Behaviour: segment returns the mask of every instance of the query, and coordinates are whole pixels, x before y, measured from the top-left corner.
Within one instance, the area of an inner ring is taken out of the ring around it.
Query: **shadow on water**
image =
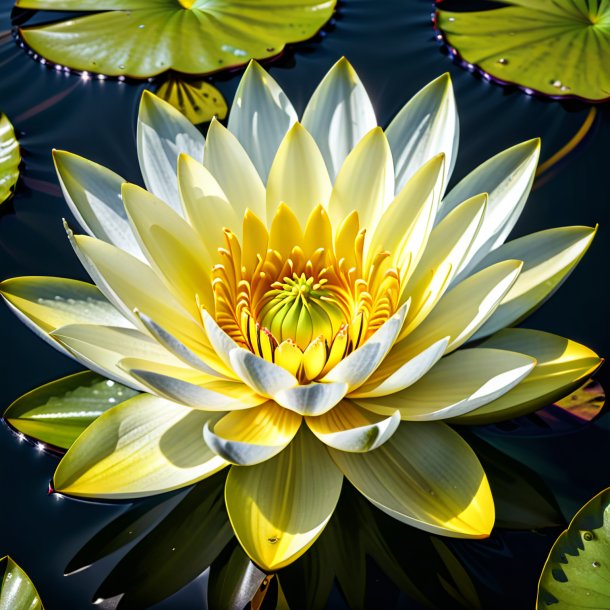
[[[272,580],[252,567],[230,539],[221,493],[223,475],[179,493],[129,505],[80,502],[46,492],[57,458],[22,443],[4,426],[0,428],[0,464],[0,482],[3,490],[0,553],[9,552],[35,581],[49,610],[88,608],[93,598],[108,598],[100,607],[132,607],[155,603],[155,608],[205,609],[205,590],[209,574],[212,608],[221,599],[244,600],[235,593],[235,573],[243,577],[243,592],[258,594],[263,607],[279,595],[278,581],[291,607],[323,607],[329,593],[328,607],[422,608],[431,603],[440,608],[524,608],[533,605],[537,577],[558,528],[583,502],[609,483],[600,447],[608,447],[608,415],[573,430],[525,434],[529,420],[521,420],[517,430],[485,426],[467,434],[486,466],[497,503],[499,529],[486,541],[456,541],[430,536],[397,523],[371,508],[346,486],[339,512],[310,554]],[[460,114],[461,142],[453,183],[492,155],[521,141],[542,136],[542,162],[552,158],[581,128],[589,111],[585,105],[550,102],[489,83],[453,64],[434,37],[429,0],[344,0],[333,25],[313,41],[294,46],[267,66],[300,111],[328,68],[343,54],[352,62],[370,92],[380,124],[386,125],[408,98],[440,73],[451,73]],[[52,165],[51,148],[69,150],[107,166],[136,183],[142,184],[136,156],[135,123],[140,93],[152,83],[87,80],[48,67],[28,56],[10,35],[12,1],[0,0],[0,108],[13,120],[22,148],[23,170],[17,193],[0,211],[0,279],[21,275],[53,275],[87,279],[66,239],[61,217],[77,226],[62,199]],[[539,181],[513,234],[521,235],[550,227],[601,223],[594,245],[564,287],[527,321],[527,326],[565,335],[607,356],[610,352],[610,332],[607,316],[610,277],[606,271],[610,209],[607,182],[607,143],[610,139],[610,109],[601,105],[587,136]],[[5,309],[1,307],[2,349],[2,405],[42,383],[78,370],[78,366],[36,338]],[[213,83],[231,103],[242,69],[214,76]],[[603,367],[598,377],[605,382],[609,372]]]

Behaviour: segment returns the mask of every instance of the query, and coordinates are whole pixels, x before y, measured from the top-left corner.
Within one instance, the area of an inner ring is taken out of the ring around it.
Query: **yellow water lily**
[[[3,296],[24,322],[53,345],[95,371],[143,392],[100,415],[69,449],[55,473],[54,487],[65,494],[90,498],[135,498],[187,486],[229,466],[225,503],[236,537],[254,562],[268,570],[280,569],[302,555],[324,529],[338,501],[344,477],[377,507],[401,521],[440,535],[475,538],[488,536],[494,523],[494,506],[486,476],[474,452],[450,425],[490,422],[523,414],[569,393],[599,366],[600,358],[585,346],[541,331],[511,328],[559,287],[590,245],[596,229],[571,226],[539,232],[504,244],[523,207],[533,181],[540,142],[525,142],[493,157],[444,194],[457,151],[458,120],[449,76],[440,76],[409,101],[384,132],[362,84],[346,59],[335,64],[313,95],[300,119],[278,84],[254,62],[248,68],[236,94],[227,127],[212,121],[206,140],[176,109],[145,92],[138,123],[138,151],[147,191],[96,164],[66,152],[54,152],[59,179],[72,212],[89,235],[68,234],[76,253],[96,285],[60,278],[17,278],[1,283]]]

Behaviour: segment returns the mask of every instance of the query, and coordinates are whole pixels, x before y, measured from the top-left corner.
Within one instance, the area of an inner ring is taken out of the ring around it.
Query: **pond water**
[[[346,0],[340,4],[334,23],[314,40],[294,46],[266,66],[300,111],[328,68],[344,54],[354,66],[370,92],[380,124],[385,126],[402,105],[425,84],[444,72],[450,72],[455,87],[461,126],[460,152],[452,181],[456,181],[490,156],[518,142],[541,136],[543,162],[575,136],[590,110],[584,104],[551,102],[492,84],[453,64],[435,39],[431,21],[432,4],[427,0]],[[66,238],[61,219],[65,217],[76,226],[60,193],[51,159],[52,148],[66,149],[107,166],[134,182],[141,183],[136,156],[135,121],[141,91],[156,84],[80,79],[77,75],[58,72],[33,60],[11,37],[11,0],[0,0],[0,108],[12,119],[22,146],[23,174],[16,196],[0,210],[0,279],[23,275],[52,275],[87,279]],[[4,424],[0,428],[0,555],[10,554],[33,578],[48,610],[89,608],[96,590],[128,547],[67,578],[63,573],[72,558],[101,528],[125,512],[127,505],[82,502],[46,494],[58,458],[19,440]],[[610,107],[599,105],[592,129],[576,149],[538,179],[514,236],[556,226],[601,224],[592,247],[568,281],[552,299],[527,320],[526,326],[561,334],[587,345],[603,356],[610,354],[609,296],[610,206],[608,147],[610,140]],[[497,530],[489,541],[447,543],[474,583],[482,608],[533,608],[537,578],[551,543],[561,528],[538,531]],[[608,418],[603,416],[593,427],[539,442],[529,437],[520,444],[520,459],[558,492],[565,515],[610,483],[607,467]],[[28,390],[80,368],[38,339],[3,306],[0,310],[1,409]],[[421,601],[392,587],[388,572],[369,562],[366,574],[366,607],[422,608]],[[153,607],[189,609],[205,608],[205,574]],[[243,69],[215,76],[214,82],[230,104]],[[438,583],[434,564],[422,567],[412,555],[415,576]],[[510,435],[508,431],[486,430],[480,436],[499,447]],[[151,573],[173,559],[161,548],[150,563]],[[330,607],[347,607],[336,585],[328,603]],[[603,367],[597,378],[610,388],[608,368]],[[99,607],[114,607],[116,599]]]

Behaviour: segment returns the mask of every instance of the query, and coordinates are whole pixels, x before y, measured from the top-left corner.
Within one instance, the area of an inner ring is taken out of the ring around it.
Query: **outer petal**
[[[324,448],[306,429],[302,430],[285,450],[275,457],[255,466],[245,467],[234,466],[230,471],[226,483],[225,496],[229,517],[239,542],[254,562],[268,571],[280,569],[297,559],[311,546],[323,530],[335,509],[342,487],[342,477]]]
[[[325,160],[331,180],[334,181],[346,157],[365,134],[375,127],[377,123],[372,105],[364,87],[353,68],[345,58],[341,58],[330,70],[321,82],[310,99],[304,112],[302,120],[303,125],[315,139]]]
[[[396,411],[389,415],[379,415],[360,407],[353,402],[347,400],[342,402],[330,411],[318,417],[307,417],[306,422],[310,430],[325,444],[338,450],[352,452],[362,452],[371,451],[378,448],[392,436],[400,424],[400,413]]]
[[[137,322],[139,318],[132,312],[136,309],[154,319],[163,320],[165,328],[191,349],[204,355],[217,370],[223,364],[213,362],[209,342],[204,330],[171,294],[150,267],[127,253],[102,241],[86,236],[75,236],[69,231],[69,238],[81,262],[100,290],[126,317]]]
[[[265,218],[265,188],[253,162],[235,136],[219,122],[213,119],[210,125],[205,146],[204,165],[212,174],[226,195],[237,217],[241,220],[247,208],[261,218]]]
[[[172,106],[148,91],[144,91],[141,99],[137,133],[138,156],[142,173],[147,189],[170,205],[176,212],[181,213],[181,208],[177,185],[177,162],[179,153],[184,153],[201,160],[203,156],[204,138],[188,119]]]
[[[299,123],[295,123],[283,139],[275,157],[269,173],[266,195],[267,219],[271,221],[279,204],[283,202],[287,204],[295,214],[303,227],[310,214],[319,203],[326,207],[330,196],[331,184],[323,158],[312,137]]]
[[[514,286],[502,300],[499,306],[488,321],[480,328],[473,338],[478,339],[489,335],[503,328],[517,323],[538,307],[558,289],[578,263],[590,245],[596,233],[596,229],[585,227],[565,227],[535,233],[505,244],[488,254],[477,267],[481,267],[516,256],[524,262],[524,267]]]
[[[76,155],[63,151],[53,150],[53,157],[60,184],[66,200],[72,212],[81,226],[92,236],[117,246],[139,258],[143,258],[140,248],[132,232],[121,197],[121,186],[125,181],[122,177],[102,166]]]
[[[375,412],[383,414],[391,414],[398,408],[402,420],[423,421],[444,419],[470,412],[490,402],[508,392],[529,375],[536,363],[535,358],[511,351],[476,348],[459,351],[442,359],[420,380],[406,389],[391,395],[375,398],[357,400],[358,404]]]
[[[473,425],[490,423],[520,416],[549,404],[567,395],[582,384],[600,365],[602,361],[593,351],[584,346],[559,336],[539,331],[524,329],[506,329],[494,335],[482,343],[480,347],[516,351],[530,355],[537,359],[537,365],[526,379],[511,391],[477,410],[454,419],[454,423]]]
[[[449,343],[450,337],[444,337],[421,352],[401,364],[398,358],[386,359],[364,385],[349,396],[355,398],[364,398],[382,396],[395,393],[408,387],[420,379],[444,354]]]
[[[377,507],[398,520],[430,532],[454,537],[481,538],[489,536],[494,520],[494,506],[487,478],[475,454],[461,437],[447,426],[439,422],[413,423],[402,423],[391,439],[375,451],[364,453],[352,453],[330,450],[333,459],[352,484]]]
[[[502,152],[481,165],[454,187],[442,202],[437,220],[441,220],[462,201],[479,193],[488,193],[488,207],[480,230],[467,257],[463,260],[458,271],[464,276],[489,252],[502,244],[514,226],[524,206],[533,183],[540,150],[540,141],[536,139],[522,143]]]
[[[382,128],[376,127],[360,140],[347,157],[338,174],[333,187],[328,208],[331,219],[335,226],[339,226],[343,219],[355,209],[358,213],[361,227],[371,230],[394,197],[394,182],[392,158],[388,143]]]
[[[440,153],[444,153],[446,160],[444,170],[443,191],[446,186],[456,161],[459,138],[459,123],[450,75],[446,73],[428,84],[409,101],[388,126],[386,133],[394,159],[396,180],[396,192],[399,192],[415,172],[430,159]]]
[[[432,311],[417,328],[395,347],[390,356],[395,360],[413,356],[445,336],[450,336],[448,351],[457,350],[493,313],[498,305],[518,279],[523,264],[516,260],[506,260],[486,268],[471,276],[447,292]]]
[[[130,327],[131,325],[94,285],[75,280],[60,278],[31,276],[9,279],[0,283],[0,292],[11,309],[32,331],[63,353],[70,355],[60,344],[47,334],[63,325],[87,323]]]
[[[175,357],[158,343],[143,333],[135,329],[85,324],[71,324],[61,327],[51,332],[51,336],[62,344],[70,353],[74,357],[85,366],[105,376],[142,390],[141,385],[123,371],[118,365],[119,361],[126,357],[144,358],[157,363],[180,367],[187,372],[193,371],[187,368]]]
[[[281,389],[273,395],[274,400],[279,404],[287,409],[303,415],[316,416],[327,412],[340,402],[347,393],[348,387],[346,383],[318,383],[314,382],[307,385],[299,385],[291,388]]]
[[[240,82],[229,115],[228,128],[238,139],[254,163],[262,180],[266,182],[268,173],[279,146],[284,137],[297,118],[294,108],[276,81],[255,61],[251,61]]]
[[[203,441],[202,429],[210,414],[190,409],[157,397],[144,394],[131,399],[104,413],[78,438],[61,461],[54,475],[53,484],[55,490],[74,496],[117,499],[134,498],[156,494],[186,486],[207,477],[226,466],[226,462],[211,451]]]
[[[236,382],[221,380],[210,381],[209,377],[195,373],[191,370],[174,367],[160,366],[156,363],[136,358],[125,358],[119,362],[119,366],[151,392],[176,403],[205,411],[228,411],[249,408],[260,404],[265,401],[264,397],[259,396],[243,384]]]
[[[277,405],[272,400],[263,405],[242,411],[229,413],[216,421],[209,421],[204,428],[204,438],[206,442],[216,453],[229,462],[239,465],[252,465],[262,462],[275,456],[287,446],[295,436],[301,424],[302,418],[298,415]]]
[[[322,381],[343,383],[347,384],[349,391],[355,389],[364,383],[379,366],[388,353],[400,331],[410,303],[406,303],[379,328],[365,343],[350,354],[326,374]]]

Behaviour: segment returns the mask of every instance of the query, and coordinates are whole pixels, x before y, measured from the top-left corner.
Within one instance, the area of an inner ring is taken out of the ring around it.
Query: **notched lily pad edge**
[[[434,10],[431,17],[432,24],[436,40],[448,55],[452,63],[467,71],[477,75],[481,77],[485,80],[494,84],[508,89],[513,88],[522,92],[529,96],[548,100],[559,101],[566,101],[579,102],[587,104],[603,104],[610,101],[610,93],[607,97],[600,99],[590,99],[574,94],[552,95],[527,86],[522,85],[514,81],[505,80],[491,74],[479,66],[464,59],[459,50],[449,43],[448,39],[438,25],[438,16],[440,9],[436,8],[444,0],[436,0]]]
[[[201,73],[185,73],[170,68],[148,77],[134,77],[127,74],[114,76],[98,72],[78,70],[54,62],[45,58],[29,46],[22,34],[23,26],[15,24],[15,19],[11,15],[12,21],[11,32],[17,46],[21,48],[34,60],[52,70],[68,75],[72,74],[79,76],[84,80],[117,81],[123,83],[135,84],[145,82],[161,84],[173,77],[187,81],[192,80],[201,80],[205,77],[212,77],[220,74],[232,76],[247,67],[250,59],[228,66],[224,66],[212,71]],[[342,0],[337,0],[331,17],[311,37],[298,41],[286,43],[280,48],[276,54],[261,58],[252,58],[264,66],[275,63],[290,53],[296,52],[301,45],[313,42],[319,42],[330,32],[335,29],[337,16],[340,16]],[[25,12],[32,13],[37,12],[33,9],[20,9]],[[21,16],[20,22],[24,23],[30,18]]]

